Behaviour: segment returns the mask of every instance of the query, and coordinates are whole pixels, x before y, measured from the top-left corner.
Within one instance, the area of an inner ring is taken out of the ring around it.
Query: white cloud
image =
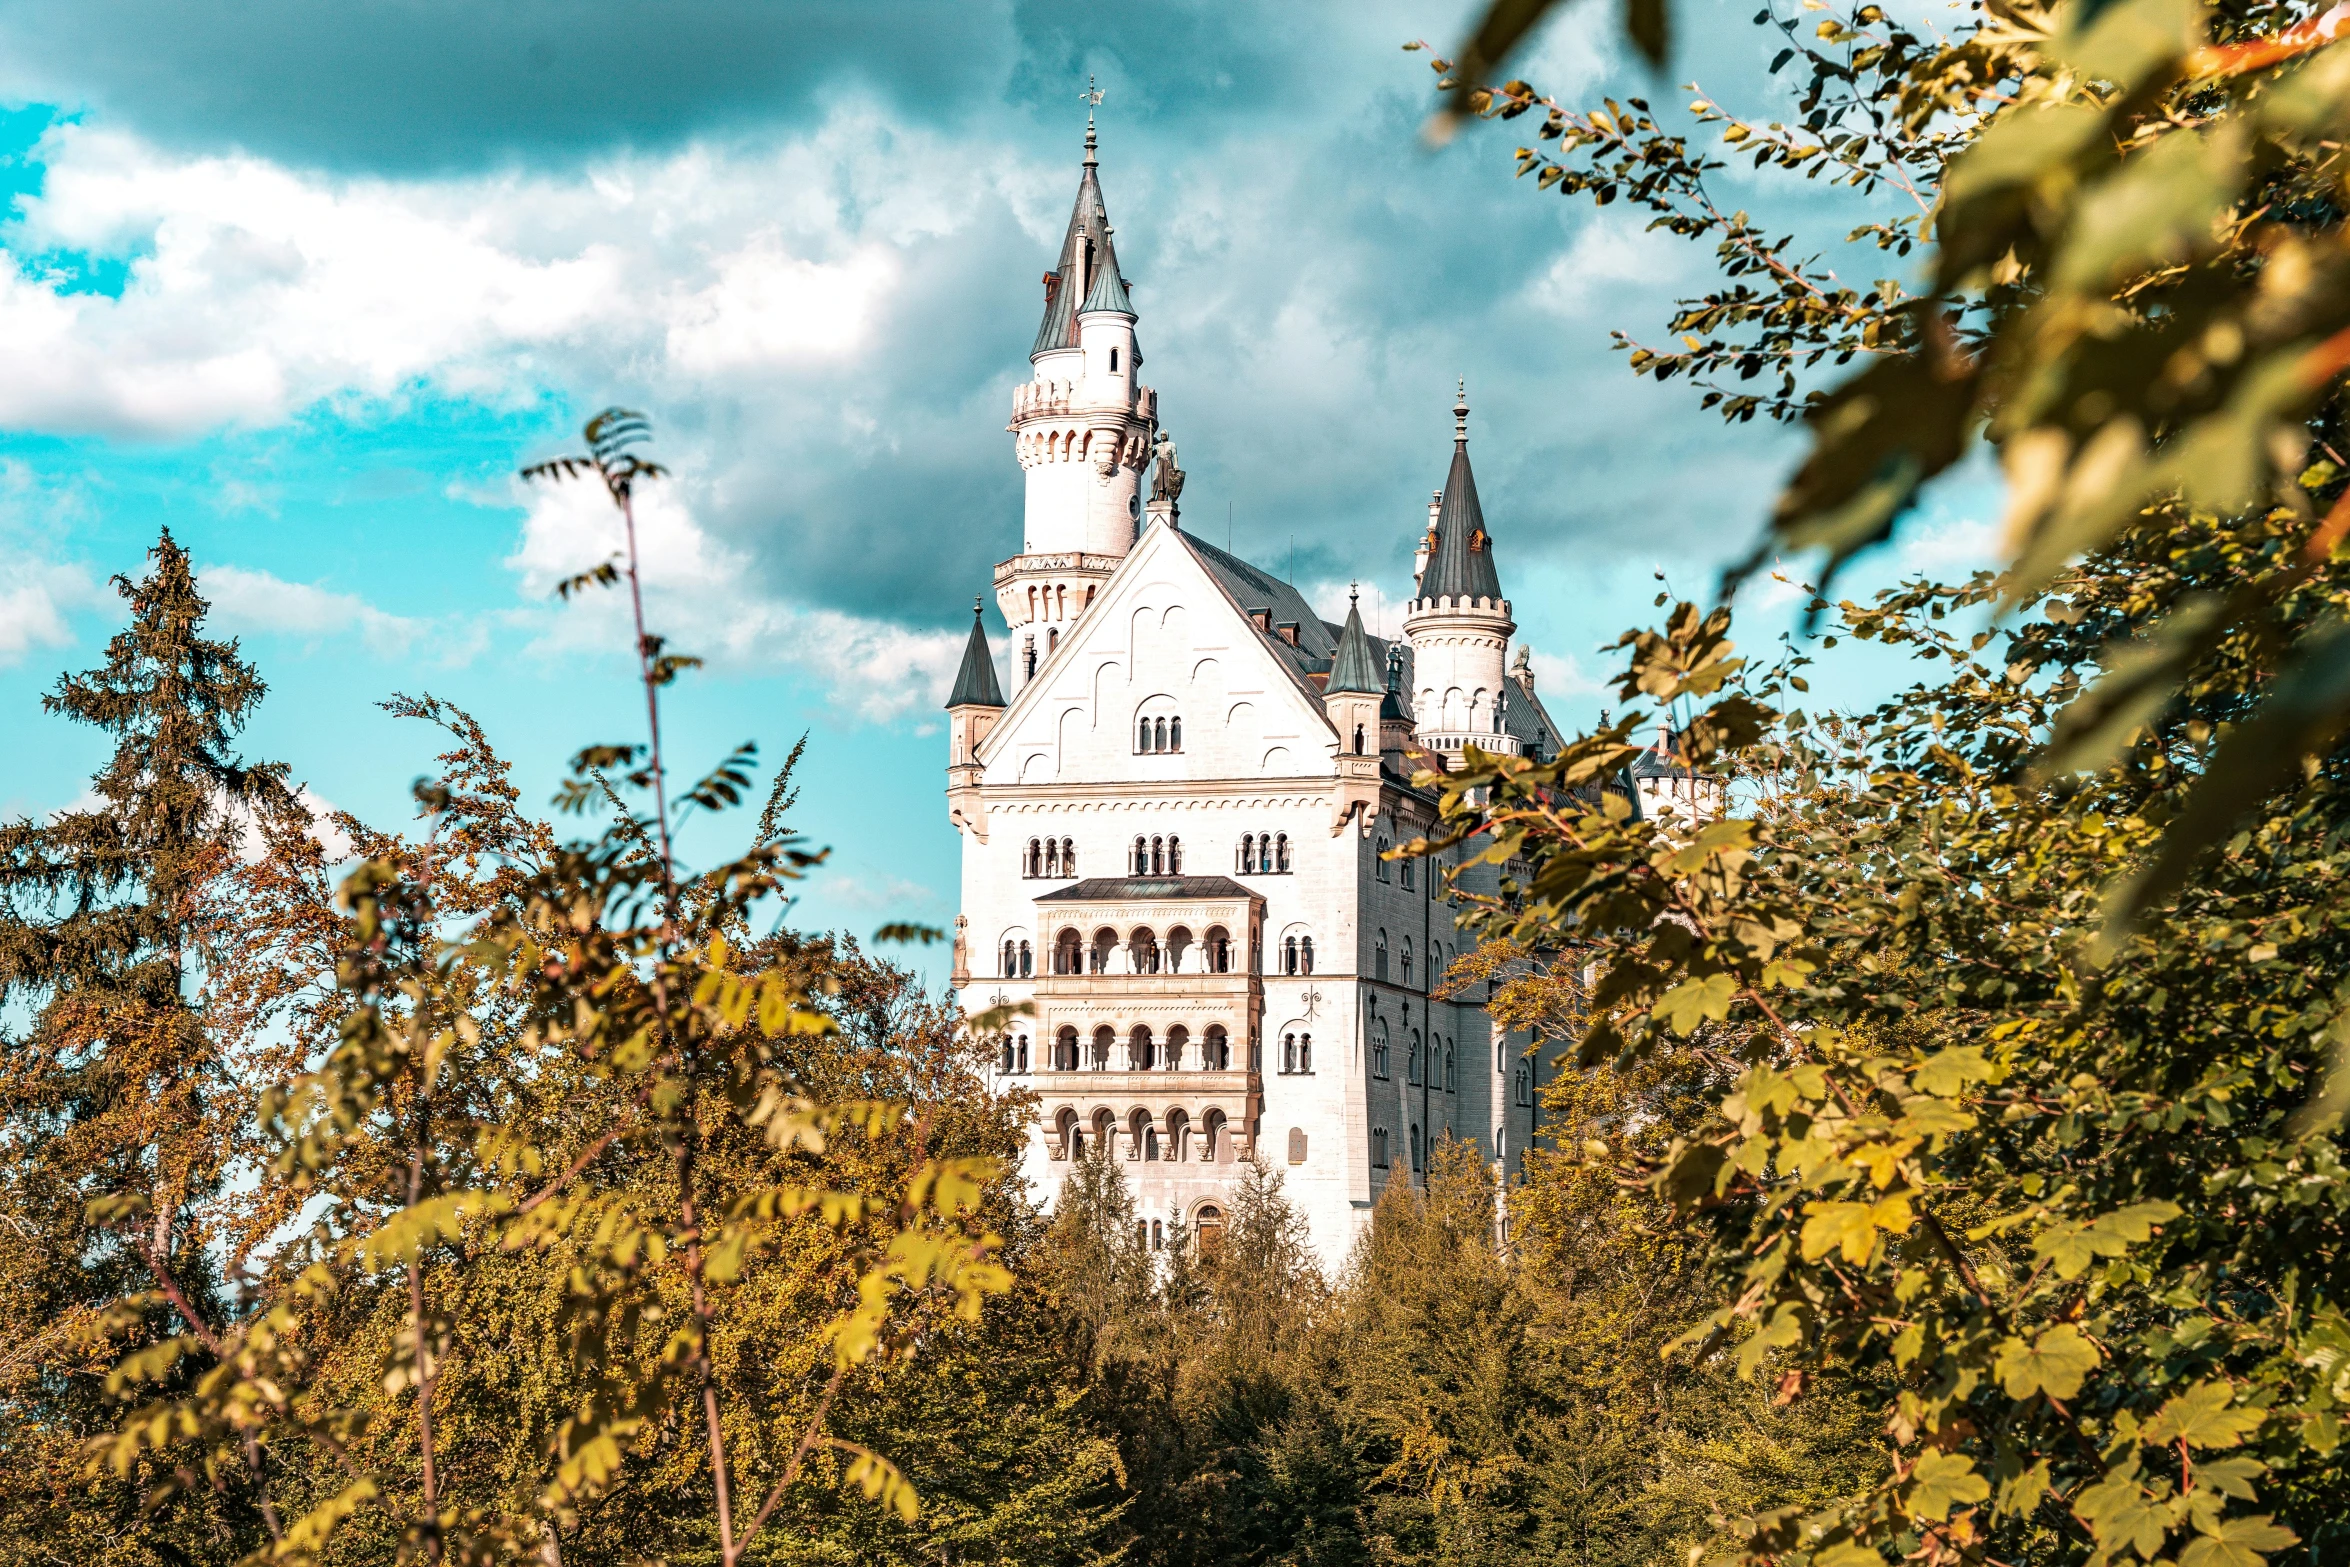
[[[658,482],[640,487],[634,504],[649,629],[668,636],[673,650],[705,658],[715,667],[740,671],[785,663],[818,678],[836,704],[866,719],[887,722],[941,703],[957,668],[967,631],[927,631],[827,608],[796,605],[760,592],[750,561],[711,536],[691,512],[687,490],[678,483]],[[527,597],[545,602],[563,581],[620,555],[625,546],[624,523],[598,484],[584,481],[530,487],[520,496],[528,508],[519,544],[507,561]],[[531,611],[540,655],[569,656],[601,649],[624,654],[632,634],[624,586],[588,589],[554,610]]]
[[[1529,660],[1535,674],[1537,694],[1546,699],[1599,694],[1607,690],[1605,683],[1584,669],[1580,659],[1572,654],[1560,656],[1534,650]]]
[[[666,353],[676,367],[688,373],[750,369],[818,357],[841,357],[866,338],[877,298],[897,277],[898,267],[889,252],[869,246],[839,264],[825,264],[789,255],[770,238],[721,260],[714,282],[679,301],[666,336]]]
[[[462,663],[482,648],[486,636],[478,625],[455,627],[385,612],[358,595],[281,579],[266,571],[218,563],[198,568],[199,589],[211,603],[215,625],[230,632],[279,634],[319,640],[348,635],[358,637],[371,653],[386,659],[404,658],[422,641],[428,641],[442,664]]]
[[[65,645],[72,639],[67,617],[69,611],[96,603],[102,595],[87,570],[77,565],[33,559],[11,559],[0,555],[0,667],[11,666],[36,647]]]

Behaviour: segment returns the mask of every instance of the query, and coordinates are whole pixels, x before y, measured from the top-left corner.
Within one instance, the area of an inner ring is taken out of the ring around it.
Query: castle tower
[[[1515,629],[1508,601],[1503,597],[1469,459],[1465,384],[1455,405],[1456,443],[1449,472],[1426,544],[1427,556],[1413,599],[1407,603],[1403,630],[1413,652],[1414,710],[1421,742],[1433,750],[1455,754],[1472,742],[1485,751],[1515,754],[1520,747],[1504,730],[1508,642]]]
[[[1359,612],[1358,595],[1350,592],[1349,610],[1323,690],[1324,709],[1340,738],[1338,760],[1339,786],[1334,802],[1340,821],[1353,814],[1366,821],[1378,814],[1380,799],[1380,761],[1382,750],[1379,714],[1384,693],[1379,659],[1373,650]]]
[[[1133,542],[1142,511],[1141,478],[1156,421],[1155,392],[1140,384],[1134,309],[1118,264],[1097,173],[1097,133],[1089,110],[1081,182],[1056,269],[1044,276],[1045,309],[1031,356],[1033,379],[1016,390],[1010,430],[1026,481],[1022,553],[998,566],[994,585],[1013,638],[1012,675],[1015,691],[1033,676]]]
[[[958,674],[945,704],[950,720],[950,750],[948,795],[950,820],[958,826],[969,826],[984,843],[986,829],[980,784],[983,772],[977,749],[1001,717],[1005,707],[984,626],[982,602],[975,597],[973,625]]]

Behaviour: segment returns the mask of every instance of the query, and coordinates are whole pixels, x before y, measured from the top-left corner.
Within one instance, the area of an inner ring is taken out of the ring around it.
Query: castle
[[[1465,398],[1457,403],[1449,471],[1427,511],[1400,640],[1372,637],[1352,604],[1342,626],[1325,622],[1292,585],[1181,529],[1182,474],[1161,428],[1098,176],[1097,139],[1089,119],[1079,189],[1009,428],[1026,483],[1022,549],[994,570],[995,600],[1012,636],[1009,698],[999,681],[979,606],[951,696],[947,803],[963,849],[954,979],[968,1011],[1031,1002],[1001,1042],[998,1077],[1042,1101],[1024,1172],[1049,1198],[1074,1157],[1099,1146],[1123,1161],[1153,1245],[1183,1230],[1212,1247],[1226,1218],[1235,1164],[1254,1155],[1278,1167],[1327,1267],[1341,1262],[1389,1182],[1424,1180],[1430,1151],[1445,1137],[1468,1139],[1512,1174],[1535,1131],[1536,1062],[1525,1038],[1495,1035],[1480,984],[1436,994],[1464,943],[1435,863],[1383,856],[1433,827],[1436,793],[1411,783],[1466,748],[1547,758],[1562,744],[1521,651],[1471,467]]]

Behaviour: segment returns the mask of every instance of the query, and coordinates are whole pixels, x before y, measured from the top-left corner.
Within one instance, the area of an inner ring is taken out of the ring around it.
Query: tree
[[[224,1238],[220,1200],[237,1170],[252,1112],[220,1037],[207,1023],[202,993],[234,934],[223,921],[223,890],[258,819],[281,828],[300,817],[281,765],[246,765],[233,748],[266,688],[234,644],[203,636],[205,611],[186,553],[166,529],[141,580],[113,580],[131,615],[98,668],[62,678],[43,702],[48,712],[111,734],[116,747],[93,783],[95,803],[0,827],[0,1007],[26,1009],[27,1026],[0,1043],[0,1123],[7,1148],[0,1207],[15,1230],[0,1299],[9,1344],[0,1389],[7,1406],[8,1529],[51,1550],[84,1551],[119,1531],[138,1511],[138,1486],[85,1480],[79,1444],[105,1423],[100,1373],[107,1336],[135,1355],[178,1333],[216,1340],[228,1308],[215,1249]],[[151,1533],[155,1558],[257,1532],[245,1453],[235,1453]],[[153,1463],[186,1462],[186,1450],[166,1440]],[[118,1298],[131,1304],[108,1324],[104,1310]]]

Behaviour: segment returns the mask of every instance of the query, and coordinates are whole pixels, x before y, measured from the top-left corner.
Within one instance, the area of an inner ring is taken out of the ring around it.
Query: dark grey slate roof
[[[1335,650],[1328,680],[1324,688],[1326,693],[1380,694],[1384,689],[1379,659],[1363,626],[1358,606],[1350,600],[1349,613]]]
[[[974,622],[957,677],[945,704],[947,708],[969,705],[1000,708],[1006,705],[998,683],[985,631],[980,600],[974,599]]]
[[[1144,899],[1168,900],[1249,898],[1255,896],[1246,886],[1224,876],[1160,876],[1086,879],[1036,899],[1040,902],[1093,902]]]
[[[1093,262],[1093,276],[1090,288],[1080,310],[1084,312],[1106,311],[1134,315],[1134,310],[1117,262],[1112,237],[1105,226],[1100,235]]]
[[[1436,543],[1419,585],[1419,598],[1497,598],[1502,595],[1467,450],[1466,399],[1456,405],[1456,443],[1435,529]]]
[[[1505,731],[1519,740],[1526,755],[1549,761],[1564,747],[1563,735],[1536,695],[1514,679],[1507,680],[1503,719]]]
[[[1031,356],[1078,346],[1075,317],[1083,309],[1112,309],[1132,313],[1125,286],[1118,273],[1103,196],[1098,179],[1090,133],[1080,186],[1056,267],[1048,287],[1048,299]],[[1098,295],[1115,302],[1095,303]]]

